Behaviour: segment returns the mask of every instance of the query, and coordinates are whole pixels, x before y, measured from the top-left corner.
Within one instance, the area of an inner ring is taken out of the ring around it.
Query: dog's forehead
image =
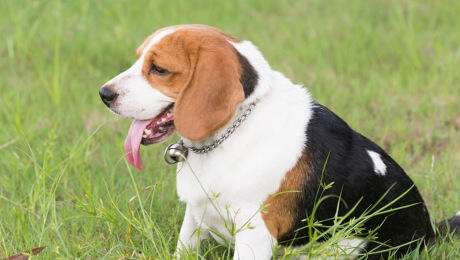
[[[157,31],[151,35],[140,45],[136,51],[136,55],[138,59],[139,58],[145,54],[147,50],[148,50],[156,43],[157,43],[166,36],[175,32],[175,29],[170,29],[164,28]]]
[[[176,25],[163,28],[159,29],[148,37],[139,47],[136,52],[138,58],[142,56],[146,52],[168,35],[179,33],[181,33],[176,36],[183,37],[185,41],[187,37],[191,38],[194,36],[203,35],[205,32],[206,37],[213,38],[219,38],[236,43],[241,41],[218,29],[213,27],[204,25],[196,24],[191,24],[189,25]]]
[[[196,35],[202,35],[205,33],[206,37],[221,38],[234,42],[240,42],[240,40],[235,38],[224,32],[214,27],[198,24],[188,24],[186,25],[176,25],[163,28],[158,30],[154,33],[152,39],[159,35],[165,31],[172,30],[177,33],[182,32],[187,32],[178,37],[192,37]]]

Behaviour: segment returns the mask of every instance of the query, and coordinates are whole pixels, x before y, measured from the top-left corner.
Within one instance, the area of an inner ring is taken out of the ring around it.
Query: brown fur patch
[[[296,164],[291,170],[287,172],[277,192],[269,197],[264,203],[264,208],[262,212],[262,217],[271,235],[277,239],[282,237],[293,229],[296,221],[296,218],[300,209],[299,204],[302,199],[303,194],[302,190],[307,180],[308,176],[311,171],[311,167],[308,163],[308,155],[304,152]]]
[[[143,51],[145,48],[155,35],[156,34],[153,34],[148,37],[147,38],[136,50],[136,59],[139,59],[141,56],[143,52]]]
[[[150,85],[170,97],[176,100],[176,104],[174,108],[175,125],[180,134],[190,140],[201,140],[224,125],[232,118],[237,106],[244,98],[244,91],[240,81],[242,70],[235,48],[227,41],[239,41],[215,28],[202,25],[181,25],[164,28],[156,32],[151,36],[138,48],[137,55],[140,56],[145,48],[154,36],[163,30],[174,29],[174,32],[164,37],[145,52],[142,69],[143,75]],[[156,73],[151,73],[152,64],[170,72],[164,76]]]
[[[238,78],[241,74],[241,70],[235,49],[227,41],[239,42],[241,41],[215,28],[209,26],[196,24],[189,25],[179,25],[162,28],[147,38],[141,46],[137,49],[136,54],[139,59],[145,48],[156,35],[166,30],[175,30],[172,34],[166,36],[147,50],[143,63],[142,73],[151,86],[159,90],[164,94],[174,99],[178,98],[179,93],[184,89],[191,80],[200,64],[210,62],[199,56],[204,52],[214,52],[224,62],[230,62],[232,68],[237,67]],[[153,63],[160,68],[168,70],[171,73],[167,76],[160,76],[153,74],[148,74]]]

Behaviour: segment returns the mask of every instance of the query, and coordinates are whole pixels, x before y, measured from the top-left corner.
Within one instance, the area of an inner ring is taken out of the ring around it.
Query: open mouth
[[[129,162],[130,163],[140,170],[142,170],[142,161],[140,157],[140,144],[149,145],[161,142],[165,140],[174,133],[175,129],[174,124],[174,118],[173,111],[174,103],[171,103],[158,115],[154,119],[146,120],[134,120],[130,127],[128,134],[125,140],[124,147],[125,154]]]
[[[175,129],[174,127],[174,123],[173,108],[174,104],[171,104],[161,113],[146,126],[143,132],[142,136],[141,145],[149,145],[161,142],[168,138],[171,134],[172,135]]]

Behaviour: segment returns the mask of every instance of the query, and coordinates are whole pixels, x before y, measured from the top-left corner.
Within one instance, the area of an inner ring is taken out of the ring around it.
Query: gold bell
[[[184,161],[186,157],[187,159],[188,153],[188,148],[183,145],[182,141],[177,142],[179,143],[174,143],[167,146],[164,152],[164,159],[166,163],[171,165]]]

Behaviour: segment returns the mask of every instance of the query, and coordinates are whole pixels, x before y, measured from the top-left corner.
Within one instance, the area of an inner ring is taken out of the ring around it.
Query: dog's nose
[[[110,106],[110,104],[115,100],[118,95],[117,93],[116,93],[110,88],[106,86],[104,86],[100,88],[99,93],[102,100],[104,104],[106,104],[109,108]]]

